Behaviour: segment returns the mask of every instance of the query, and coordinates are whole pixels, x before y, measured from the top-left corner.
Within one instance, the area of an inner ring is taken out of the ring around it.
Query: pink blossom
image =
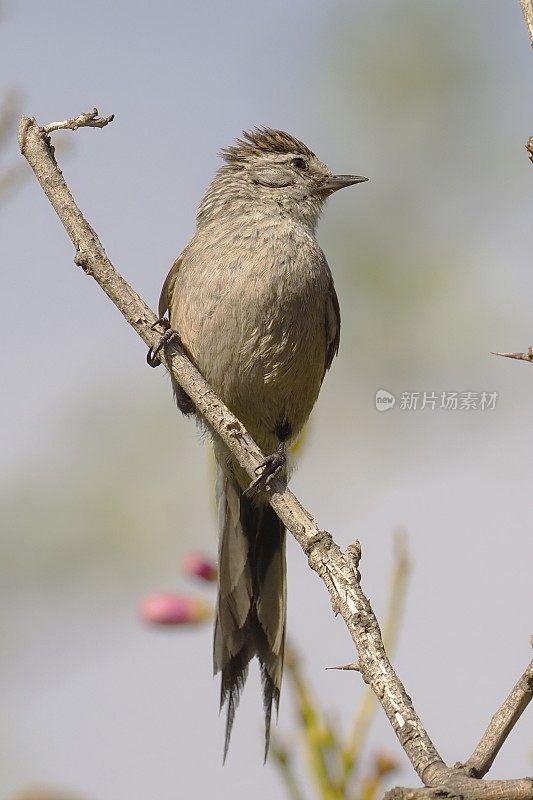
[[[140,604],[140,617],[151,624],[170,625],[199,624],[212,616],[212,609],[203,599],[179,594],[161,592],[152,594],[145,597]]]
[[[218,571],[215,563],[211,558],[201,553],[191,552],[184,555],[182,562],[183,571],[188,574],[209,582],[213,582],[217,580]]]

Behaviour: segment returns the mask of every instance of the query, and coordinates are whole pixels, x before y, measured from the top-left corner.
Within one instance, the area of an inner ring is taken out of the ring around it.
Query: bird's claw
[[[251,496],[269,487],[270,480],[276,475],[285,467],[287,459],[284,449],[280,448],[275,452],[266,456],[260,464],[255,468],[254,472],[258,476],[248,487],[244,492],[244,496]]]
[[[148,351],[146,358],[148,365],[154,368],[160,365],[161,363],[158,353],[166,347],[173,338],[179,337],[178,333],[170,328],[170,324],[166,318],[159,318],[151,327],[152,331],[159,325],[165,329],[164,332],[156,345],[151,346]]]

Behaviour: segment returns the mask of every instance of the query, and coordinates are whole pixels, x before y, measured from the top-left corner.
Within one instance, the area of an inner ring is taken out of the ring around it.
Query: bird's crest
[[[295,154],[312,158],[313,153],[304,143],[286,132],[264,127],[266,128],[255,128],[251,131],[243,132],[243,139],[237,139],[235,145],[223,149],[220,153],[221,157],[229,164],[237,164],[247,159],[251,156],[258,156],[264,153]]]

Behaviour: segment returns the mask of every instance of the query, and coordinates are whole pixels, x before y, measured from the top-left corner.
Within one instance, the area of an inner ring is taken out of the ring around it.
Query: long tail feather
[[[219,499],[220,527],[219,566],[219,587],[214,642],[214,672],[221,672],[221,707],[227,706],[224,761],[227,755],[236,708],[246,679],[250,660],[256,655],[260,663],[265,719],[265,760],[269,747],[272,704],[278,710],[283,665],[286,613],[285,546],[285,530],[274,511],[267,505],[257,505],[243,494],[237,482],[219,468],[217,491]]]

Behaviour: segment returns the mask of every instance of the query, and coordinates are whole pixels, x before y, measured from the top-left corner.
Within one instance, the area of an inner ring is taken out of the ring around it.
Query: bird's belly
[[[324,339],[322,329],[299,325],[297,331],[291,330],[291,326],[284,330],[281,337],[276,334],[265,333],[255,339],[251,339],[248,347],[243,348],[244,357],[237,371],[228,370],[222,390],[227,399],[228,404],[249,430],[260,446],[269,451],[276,447],[280,439],[294,439],[299,433],[311,411],[319,393],[324,371]]]
[[[324,305],[322,297],[290,297],[282,307],[257,302],[245,308],[219,303],[214,314],[205,316],[196,330],[196,335],[183,340],[203,375],[223,401],[242,422],[264,452],[273,452],[281,438],[293,439],[297,436],[310,413],[318,395],[323,377],[325,360],[325,322]]]

